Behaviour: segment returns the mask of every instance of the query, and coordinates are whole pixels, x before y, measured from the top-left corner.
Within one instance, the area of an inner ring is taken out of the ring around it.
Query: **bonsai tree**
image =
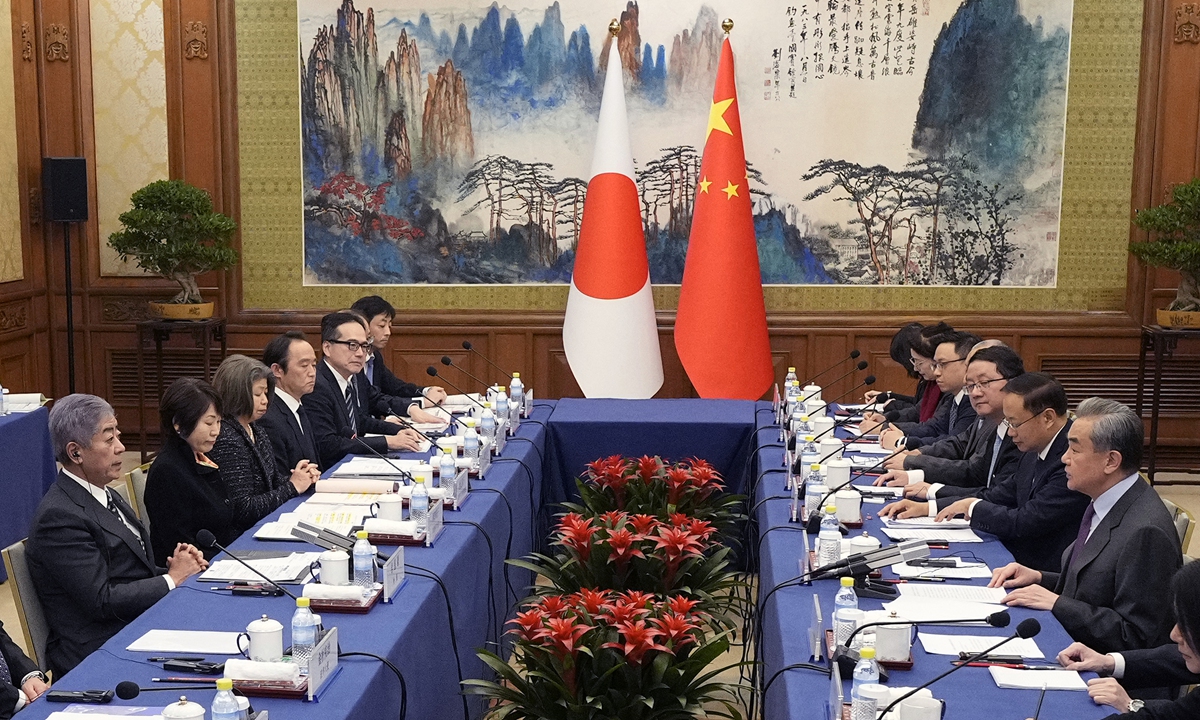
[[[236,223],[226,215],[214,211],[210,196],[206,191],[179,180],[161,180],[149,184],[131,195],[132,208],[119,216],[123,229],[109,236],[109,245],[119,253],[122,262],[134,257],[139,268],[178,282],[182,289],[170,302],[175,303],[203,303],[196,278],[200,273],[232,267],[239,260],[236,251],[230,247],[230,239],[236,228]]]
[[[1130,252],[1148,265],[1171,268],[1180,272],[1181,278],[1176,298],[1167,309],[1174,311],[1200,311],[1200,177],[1188,183],[1175,186],[1172,191],[1172,202],[1137,212],[1134,221],[1137,226],[1154,234],[1154,240],[1130,244]]]

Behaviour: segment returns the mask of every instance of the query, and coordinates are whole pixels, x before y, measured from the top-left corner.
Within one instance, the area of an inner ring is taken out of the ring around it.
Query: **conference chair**
[[[1189,547],[1190,540],[1195,527],[1195,521],[1188,511],[1169,500],[1163,499],[1164,504],[1172,516],[1181,545],[1182,551],[1186,553]]]
[[[113,481],[107,487],[117,494],[130,505],[134,512],[135,516],[139,516],[138,508],[131,500],[129,475],[127,474],[119,481]]]
[[[12,582],[12,591],[21,628],[25,641],[26,649],[31,659],[41,667],[46,667],[46,647],[48,636],[48,626],[27,565],[25,553],[25,539],[2,550],[3,561],[9,578]]]
[[[144,503],[147,475],[151,463],[146,463],[131,470],[127,477],[127,485],[130,489],[130,493],[133,497],[130,503],[135,513],[149,532],[150,522]]]

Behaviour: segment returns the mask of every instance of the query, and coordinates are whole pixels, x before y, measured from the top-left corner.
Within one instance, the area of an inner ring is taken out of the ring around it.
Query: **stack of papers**
[[[876,442],[850,442],[845,445],[845,451],[852,453],[863,453],[881,455],[891,454]]]
[[[295,541],[300,540],[291,534],[291,529],[301,521],[324,528],[342,535],[349,535],[353,528],[360,526],[368,512],[368,504],[346,505],[325,505],[315,503],[310,499],[298,507],[296,511],[282,514],[278,520],[263,524],[254,534],[255,539],[268,540]]]
[[[957,567],[935,567],[913,566],[906,563],[902,563],[891,566],[890,570],[900,578],[925,577],[933,577],[949,579],[959,579],[990,578],[992,573],[989,567],[982,563],[971,563],[964,561],[960,558],[952,558],[957,561]]]
[[[126,651],[177,654],[214,655],[241,655],[237,642],[239,632],[195,631],[152,629],[126,647]]]
[[[1009,592],[1003,588],[991,588],[983,586],[911,583],[898,585],[901,597],[908,597],[921,599],[942,600],[958,602],[1000,605]]]
[[[300,584],[308,574],[311,564],[319,560],[320,552],[292,553],[284,557],[246,560],[246,563],[275,582],[282,584]],[[262,582],[262,578],[237,560],[223,559],[211,563],[208,569],[196,579],[201,582]]]
[[[993,635],[958,635],[918,632],[918,637],[927,653],[941,655],[958,656],[962,653],[977,654],[987,650],[998,642],[1000,638]],[[1024,659],[1044,659],[1045,657],[1033,638],[1019,638],[1008,641],[994,652],[1006,655],[1018,654]]]
[[[1025,670],[992,666],[989,670],[998,687],[1006,689],[1031,689],[1066,690],[1087,691],[1087,685],[1076,670]]]
[[[970,528],[970,521],[964,518],[955,518],[938,521],[931,517],[917,517],[902,519],[890,517],[883,519],[885,526],[893,528],[915,529]]]
[[[881,531],[894,541],[915,540],[944,540],[948,542],[958,542],[981,543],[982,539],[969,528],[963,529],[914,529],[890,527],[886,527]]]
[[[379,478],[394,479],[403,478],[405,472],[412,473],[420,465],[421,461],[408,459],[386,460],[379,458],[367,456],[352,456],[336,468],[329,476],[336,478]]]
[[[4,408],[6,412],[13,413],[24,413],[31,412],[44,405],[48,402],[48,398],[39,393],[10,393],[4,390]]]
[[[979,625],[985,625],[984,620],[988,615],[1005,610],[1005,606],[947,599],[940,599],[907,595],[902,595],[896,600],[882,605],[888,612],[895,612],[898,617],[917,623],[944,620],[978,621]]]

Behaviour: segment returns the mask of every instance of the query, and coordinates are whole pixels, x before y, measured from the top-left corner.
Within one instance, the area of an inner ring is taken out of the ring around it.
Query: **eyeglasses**
[[[921,367],[926,366],[931,364],[931,362],[923,358],[910,357],[909,361],[913,368],[919,370]]]
[[[369,352],[373,344],[372,340],[367,340],[365,343],[354,340],[330,340],[331,343],[342,345],[348,348],[352,354],[356,354],[360,352]]]
[[[1015,431],[1025,424],[1034,419],[1040,416],[1038,415],[1034,415],[1020,422],[1016,423],[1010,420],[1005,419],[1009,427],[1009,431]]]
[[[1007,378],[996,378],[992,379],[968,384],[964,386],[964,390],[969,394],[974,392],[976,389],[983,390],[993,383],[1007,380]]]
[[[936,371],[945,368],[946,366],[954,364],[959,362],[963,362],[967,359],[965,357],[949,361],[942,363],[944,362],[933,361],[931,364],[932,369]]]

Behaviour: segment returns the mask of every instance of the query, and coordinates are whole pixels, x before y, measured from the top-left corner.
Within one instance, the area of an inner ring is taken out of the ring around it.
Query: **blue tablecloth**
[[[668,461],[681,461],[693,456],[708,460],[725,477],[729,490],[741,493],[745,482],[755,404],[749,401],[679,399],[624,400],[608,399],[563,399],[558,402],[549,420],[550,438],[547,465],[547,489],[554,494],[551,500],[560,501],[579,497],[573,480],[584,473],[586,464],[599,458],[617,454],[628,456],[657,455]]]
[[[547,433],[539,423],[523,423],[518,435],[529,441],[510,441],[503,456],[522,462],[498,460],[482,479],[472,483],[472,494],[459,512],[446,512],[446,527],[432,548],[405,548],[405,563],[437,573],[449,591],[463,677],[491,677],[474,652],[477,647],[495,648],[498,628],[489,626],[487,582],[491,576],[496,604],[492,617],[502,623],[515,603],[504,582],[504,560],[511,532],[510,558],[529,553],[533,511],[530,505],[530,486],[536,499],[540,490],[541,453]],[[324,625],[337,627],[342,651],[369,652],[386,657],[399,667],[407,682],[409,719],[462,718],[458,672],[443,593],[434,581],[406,572],[406,583],[391,605],[378,605],[367,615],[324,614]],[[265,613],[289,626],[295,603],[289,598],[244,598],[213,591],[191,579],[143,614],[58,683],[55,689],[72,690],[110,688],[127,679],[149,687],[151,678],[171,674],[123,649],[151,628],[242,631],[249,622]],[[323,720],[342,718],[395,720],[400,701],[399,682],[379,661],[366,658],[343,658],[341,674],[333,679],[318,703],[259,698],[252,700],[256,709],[269,709],[272,717]],[[312,545],[253,541],[252,530],[231,545],[232,550],[313,550]],[[165,707],[174,693],[162,692],[115,704]],[[63,706],[39,702],[20,713],[25,720],[43,718]],[[530,573],[512,567],[510,574],[517,596],[524,597]],[[216,691],[198,687],[183,694],[207,707]],[[469,697],[470,716],[482,716],[483,699]],[[539,402],[532,416],[543,423],[552,409]],[[294,508],[301,500],[296,498],[263,522]],[[492,556],[482,533],[491,539]],[[482,491],[491,487],[504,495]],[[512,508],[511,520],[505,498]]]
[[[0,547],[6,547],[26,537],[30,523],[43,496],[56,479],[57,470],[51,447],[48,425],[48,410],[43,407],[32,412],[0,416],[0,460],[5,465],[0,474],[0,496],[3,500],[4,513],[0,513]],[[8,579],[4,569],[0,563],[0,583]]]
[[[787,528],[799,528],[789,523],[789,499],[764,500],[774,495],[786,495],[782,450],[772,446],[779,438],[770,413],[759,413],[759,427],[754,434],[761,444],[755,455],[756,474],[765,473],[755,492],[761,545],[759,598],[765,597],[773,587],[798,577],[803,535]],[[819,594],[827,628],[838,583],[833,580],[821,580],[807,586],[794,586],[776,591],[767,601],[763,613],[763,681],[785,666],[809,661],[808,637],[814,592]],[[986,717],[1001,720],[1031,718],[1038,703],[1039,690],[1002,690],[996,686],[986,668],[964,668],[931,687],[935,696],[946,701],[945,720]],[[766,720],[824,720],[829,677],[809,670],[790,670],[776,681],[763,701]],[[1080,720],[1106,717],[1113,710],[1095,705],[1085,692],[1048,691],[1041,717]],[[926,654],[918,641],[913,644],[914,668],[910,671],[894,671],[887,685],[916,687],[950,668],[950,657]],[[1049,659],[1072,641],[1050,612],[1013,608],[1009,633],[1024,618],[1037,617],[1043,629],[1035,640]],[[994,569],[1013,560],[1010,554],[994,536],[983,534],[984,544],[954,544],[949,552],[970,551]],[[875,513],[883,506],[864,503],[865,530],[888,545]],[[933,632],[995,635],[999,641],[1005,631],[976,627],[937,627]],[[882,600],[859,599],[860,609],[880,609]],[[849,697],[850,681],[844,682],[844,694]],[[948,551],[934,550],[933,556],[945,555]],[[887,569],[884,576],[895,577]]]

